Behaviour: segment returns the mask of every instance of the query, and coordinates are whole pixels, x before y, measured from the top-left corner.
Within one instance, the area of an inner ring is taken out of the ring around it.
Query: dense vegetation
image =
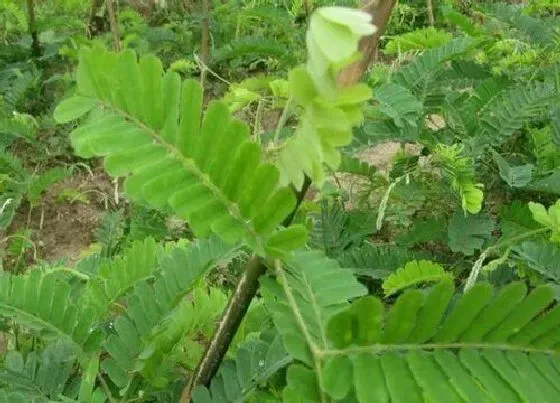
[[[560,400],[560,31],[560,7],[556,0],[530,0],[518,4],[458,1],[381,1],[373,7],[348,1],[154,1],[0,0],[0,402],[417,402],[555,402]],[[359,62],[363,55],[372,57],[369,66]],[[379,19],[385,6],[389,22]]]

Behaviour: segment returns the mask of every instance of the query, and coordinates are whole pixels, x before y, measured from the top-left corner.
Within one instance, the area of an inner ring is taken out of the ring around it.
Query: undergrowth
[[[38,2],[36,11],[42,55],[32,55],[27,13],[18,3],[1,1],[0,56],[0,238],[3,271],[0,275],[1,352],[0,401],[79,402],[187,401],[206,402],[555,401],[560,397],[559,351],[560,227],[560,33],[555,2],[531,1],[525,6],[477,3],[466,11],[447,1],[437,5],[431,27],[424,3],[408,2],[396,6],[374,63],[361,83],[341,88],[336,77],[356,58],[359,40],[375,31],[369,15],[355,10],[305,2],[221,2],[205,17],[196,4],[169,0],[160,9],[146,9],[132,1],[117,8],[122,51],[114,53],[110,30],[88,39],[84,26],[88,12],[82,1]],[[94,197],[102,196],[98,221],[90,242],[75,261],[45,259],[41,236],[45,212],[53,206],[73,211],[95,204]],[[202,20],[208,16],[212,33],[209,63],[201,62]],[[95,177],[105,170],[103,191],[74,185],[75,181]],[[385,166],[367,157],[391,147],[397,150]],[[106,18],[104,6],[95,17]]]

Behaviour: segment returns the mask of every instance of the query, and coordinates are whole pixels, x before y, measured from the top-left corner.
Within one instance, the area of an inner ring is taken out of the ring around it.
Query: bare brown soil
[[[34,252],[25,257],[32,263],[36,260],[56,261],[64,258],[68,266],[72,266],[79,260],[81,255],[94,241],[95,235],[100,219],[106,211],[114,205],[114,186],[110,178],[101,169],[97,169],[93,172],[77,174],[58,183],[50,188],[43,197],[41,204],[30,211],[28,205],[22,205],[15,218],[10,229],[9,233],[14,233],[20,230],[28,229],[32,231],[32,240],[35,245]],[[7,268],[14,262],[6,261]],[[67,197],[60,196],[67,192]],[[81,195],[73,198],[72,194]]]

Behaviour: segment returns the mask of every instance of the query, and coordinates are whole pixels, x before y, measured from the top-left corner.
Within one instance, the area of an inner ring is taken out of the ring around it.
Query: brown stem
[[[346,87],[357,83],[361,78],[370,64],[377,57],[377,49],[380,37],[384,33],[393,8],[397,0],[379,0],[373,1],[362,8],[362,11],[369,13],[372,17],[372,22],[377,28],[377,32],[370,36],[362,38],[359,44],[359,49],[363,56],[360,60],[350,65],[341,72],[338,77],[338,85],[341,87]]]
[[[204,354],[188,384],[182,392],[181,403],[186,403],[190,401],[194,388],[200,384],[208,386],[218,370],[235,334],[245,315],[258,289],[258,278],[267,271],[261,257],[253,255],[249,260],[224,313]],[[295,208],[283,222],[283,226],[288,226],[292,221],[311,183],[307,176],[301,190],[297,194],[297,202]]]
[[[97,32],[97,28],[95,24],[97,13],[103,2],[103,0],[92,0],[88,19],[88,23],[86,28],[87,30],[87,35],[90,40]]]
[[[30,34],[32,38],[32,54],[35,58],[41,55],[41,45],[38,38],[38,34],[36,26],[35,17],[35,9],[34,0],[27,0],[28,24],[28,29]]]
[[[435,22],[434,11],[433,4],[433,0],[426,0],[428,19],[430,26],[434,26]]]
[[[115,11],[113,7],[113,0],[105,0],[105,4],[109,19],[110,26],[113,38],[114,46],[114,50],[118,52],[121,50],[119,30]]]
[[[209,66],[210,56],[210,28],[209,24],[210,2],[209,0],[202,0],[202,8],[201,31],[201,60],[205,66]],[[204,83],[206,69],[202,69],[201,74],[201,82]]]

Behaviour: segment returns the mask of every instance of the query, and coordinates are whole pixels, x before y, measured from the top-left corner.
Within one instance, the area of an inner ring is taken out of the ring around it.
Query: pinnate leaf
[[[446,272],[442,266],[434,262],[427,260],[417,260],[406,263],[404,267],[399,268],[396,272],[392,274],[383,282],[382,286],[387,297],[411,286],[417,285],[421,283],[430,282],[438,282],[447,279],[452,279],[453,277],[450,273]]]

